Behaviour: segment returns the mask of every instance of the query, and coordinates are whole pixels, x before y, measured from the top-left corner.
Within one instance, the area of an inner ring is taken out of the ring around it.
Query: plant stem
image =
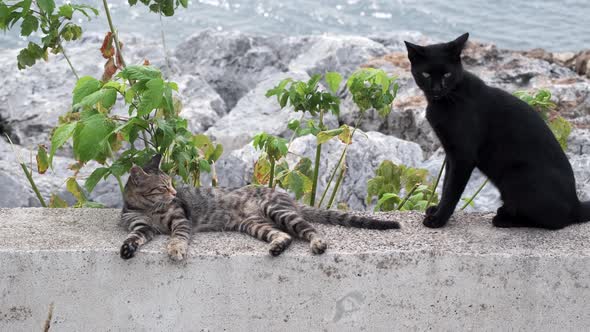
[[[67,54],[66,53],[65,49],[60,42],[60,47],[63,55],[67,62],[72,72],[76,78],[78,80],[79,80],[79,76],[77,73],[77,72],[73,66]]]
[[[160,26],[161,32],[161,37],[164,51],[164,55],[169,74],[171,74],[171,67],[166,44],[164,29],[161,10],[159,13]]]
[[[113,36],[115,43],[115,47],[117,51],[117,55],[121,61],[121,64],[124,68],[126,65],[120,47],[120,45],[117,33],[114,27],[111,16],[108,6],[107,0],[103,0],[103,5],[106,15],[110,30]]]
[[[401,209],[413,194],[418,187],[419,187],[420,183],[416,183],[412,189],[410,191],[404,198],[396,210],[401,210]]]
[[[340,172],[338,178],[336,182],[327,206],[327,209],[330,209],[335,199],[336,195],[344,176],[345,172],[347,169],[347,167],[344,160],[342,160],[340,167]]]
[[[426,208],[430,207],[431,202],[432,204],[432,199],[433,199],[437,188],[444,169],[446,165],[446,158],[445,158],[439,170],[437,177],[433,186],[431,190],[431,194],[429,198],[427,203]]]
[[[359,117],[356,122],[350,137],[350,141],[346,144],[342,152],[338,162],[333,170],[319,203],[318,206],[321,206],[326,195],[329,189],[337,171],[339,167],[343,167],[343,160],[345,157],[348,148],[352,141],[353,136],[357,129],[364,116],[364,111]],[[337,181],[333,193],[338,190],[341,181]],[[343,177],[344,172],[341,170],[341,174]]]
[[[25,175],[42,206],[43,207],[47,207],[47,206],[34,181],[31,173],[24,162],[22,160],[20,156],[16,150],[12,141],[9,136],[5,134],[18,161],[21,167],[25,174]]]
[[[215,163],[213,160],[211,167],[212,165],[212,187],[217,187],[218,183],[218,180],[216,170]]]
[[[297,130],[295,130],[291,136],[288,144],[287,151],[289,151],[291,147],[293,141],[296,136],[297,132]],[[302,113],[302,114],[299,120],[299,124],[303,120],[305,113]]]
[[[460,210],[462,211],[463,210],[469,206],[475,198],[480,192],[487,184],[489,181],[489,179],[486,179],[480,186],[470,199],[466,202]]]
[[[47,207],[47,206],[35,183],[30,172],[27,167],[24,163],[20,163],[21,167],[23,170],[31,186],[42,206],[43,207]]]
[[[122,198],[124,195],[124,187],[121,180],[120,176],[113,174],[113,175],[116,179],[118,183]],[[110,143],[109,145],[108,141],[106,145],[108,150],[109,156],[111,158],[113,158],[113,154],[114,156]],[[107,162],[107,165],[110,169],[110,167]]]
[[[269,184],[269,188],[273,188],[274,173],[275,169],[275,160],[271,158],[270,163],[270,173]]]
[[[321,151],[321,144],[317,144],[316,148],[316,152],[314,168],[312,188],[310,199],[310,206],[315,206],[315,201],[319,171]],[[319,122],[319,126],[320,130],[322,130],[323,124],[323,109],[320,113]]]

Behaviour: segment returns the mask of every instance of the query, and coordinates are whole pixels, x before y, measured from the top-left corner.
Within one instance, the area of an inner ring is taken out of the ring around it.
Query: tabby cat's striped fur
[[[270,243],[270,254],[276,256],[282,253],[290,244],[294,235],[310,242],[311,251],[315,254],[321,254],[326,250],[327,244],[318,234],[310,222],[374,229],[386,229],[399,228],[399,224],[393,221],[386,221],[356,216],[338,211],[319,209],[300,205],[288,195],[265,187],[217,188],[205,188],[183,187],[176,191],[172,186],[170,177],[158,169],[160,157],[156,155],[146,167],[142,168],[135,166],[131,169],[130,176],[124,190],[124,206],[121,218],[122,222],[130,231],[120,250],[121,257],[125,259],[133,257],[138,248],[152,239],[155,234],[164,233],[172,234],[167,246],[168,255],[175,260],[181,260],[185,258],[192,229],[197,232],[210,231],[239,231]]]

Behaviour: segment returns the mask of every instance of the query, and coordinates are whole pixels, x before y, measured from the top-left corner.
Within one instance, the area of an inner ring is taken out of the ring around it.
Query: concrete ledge
[[[422,228],[419,213],[382,214],[402,222],[402,231],[351,230],[340,227],[318,227],[331,245],[324,256],[311,256],[306,244],[298,241],[278,259],[267,256],[267,245],[240,233],[201,233],[194,236],[188,261],[180,264],[173,264],[164,253],[165,237],[160,237],[148,245],[131,261],[123,261],[118,256],[118,249],[126,233],[115,225],[120,211],[107,209],[0,209],[0,331],[29,331],[42,329],[50,302],[56,304],[51,327],[57,331],[161,330],[166,331],[324,331],[461,330],[586,330],[590,324],[590,224],[576,225],[556,232],[528,229],[494,229],[490,222],[491,214],[460,214],[445,229],[433,230]]]

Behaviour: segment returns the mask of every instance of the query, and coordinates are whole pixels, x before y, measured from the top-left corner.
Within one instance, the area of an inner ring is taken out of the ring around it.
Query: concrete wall
[[[494,229],[490,222],[491,215],[474,214],[458,216],[446,229],[432,230],[421,227],[419,214],[411,213],[384,215],[401,221],[404,228],[399,231],[350,230],[340,227],[318,227],[330,242],[330,249],[322,256],[312,256],[305,243],[298,241],[280,257],[268,256],[266,244],[242,234],[198,234],[194,237],[188,261],[178,264],[171,262],[164,252],[165,238],[161,237],[148,245],[131,261],[123,261],[118,256],[118,248],[126,233],[116,226],[118,210],[83,210],[0,209],[0,331],[39,331],[43,325],[51,302],[55,305],[51,326],[53,331],[333,331],[458,330],[587,330],[590,326],[590,250],[587,245],[590,234],[590,224],[573,226],[557,232],[526,229]]]

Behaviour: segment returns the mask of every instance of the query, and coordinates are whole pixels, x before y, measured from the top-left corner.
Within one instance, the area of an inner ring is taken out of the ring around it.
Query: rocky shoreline
[[[376,67],[398,76],[400,88],[392,114],[384,121],[371,111],[359,127],[362,131],[351,146],[347,164],[349,170],[338,199],[354,209],[368,209],[364,200],[367,180],[381,161],[388,159],[411,166],[426,168],[435,175],[444,157],[437,140],[424,117],[426,102],[410,75],[403,39],[424,44],[434,41],[415,32],[375,37],[328,35],[293,37],[265,37],[236,32],[221,32],[205,30],[194,35],[169,52],[168,61],[159,42],[123,36],[127,63],[142,63],[144,59],[161,68],[169,79],[178,83],[183,109],[182,115],[188,119],[191,131],[209,134],[224,145],[225,151],[217,166],[220,185],[239,186],[249,183],[257,154],[249,143],[253,135],[261,131],[283,136],[291,135],[285,124],[296,115],[286,110],[280,110],[275,100],[264,97],[266,90],[285,77],[304,79],[315,73],[337,71],[346,75],[360,67]],[[580,198],[590,199],[590,52],[568,53],[552,53],[538,49],[522,52],[499,49],[493,45],[469,42],[463,56],[465,66],[490,84],[510,91],[546,88],[550,90],[561,114],[574,124],[568,147],[568,155],[574,169]],[[29,150],[35,150],[37,144],[49,144],[50,130],[71,106],[71,94],[75,81],[62,56],[51,56],[49,61],[24,71],[16,70],[16,50],[0,50],[0,130],[11,135],[24,159],[29,160]],[[37,206],[37,202],[8,144],[0,139],[0,184],[5,190],[0,196],[0,207]],[[104,61],[98,52],[102,39],[96,35],[90,35],[68,48],[68,54],[80,74],[100,77]],[[54,173],[35,176],[42,193],[48,198],[51,192],[65,193],[65,179],[72,173],[66,167],[74,162],[65,148],[56,159]],[[98,184],[90,198],[112,207],[120,206],[120,194],[114,179]],[[356,111],[349,96],[342,92],[341,116],[327,119],[331,126],[354,123]],[[499,203],[498,191],[490,185],[478,196],[473,209],[483,211],[495,209]],[[332,168],[342,147],[339,142],[330,142],[323,151],[322,164],[328,169]],[[293,143],[292,152],[310,157],[313,153],[311,137],[299,137]],[[478,172],[472,178],[464,195],[472,194],[484,179]],[[320,190],[326,184],[328,175],[320,177]]]

